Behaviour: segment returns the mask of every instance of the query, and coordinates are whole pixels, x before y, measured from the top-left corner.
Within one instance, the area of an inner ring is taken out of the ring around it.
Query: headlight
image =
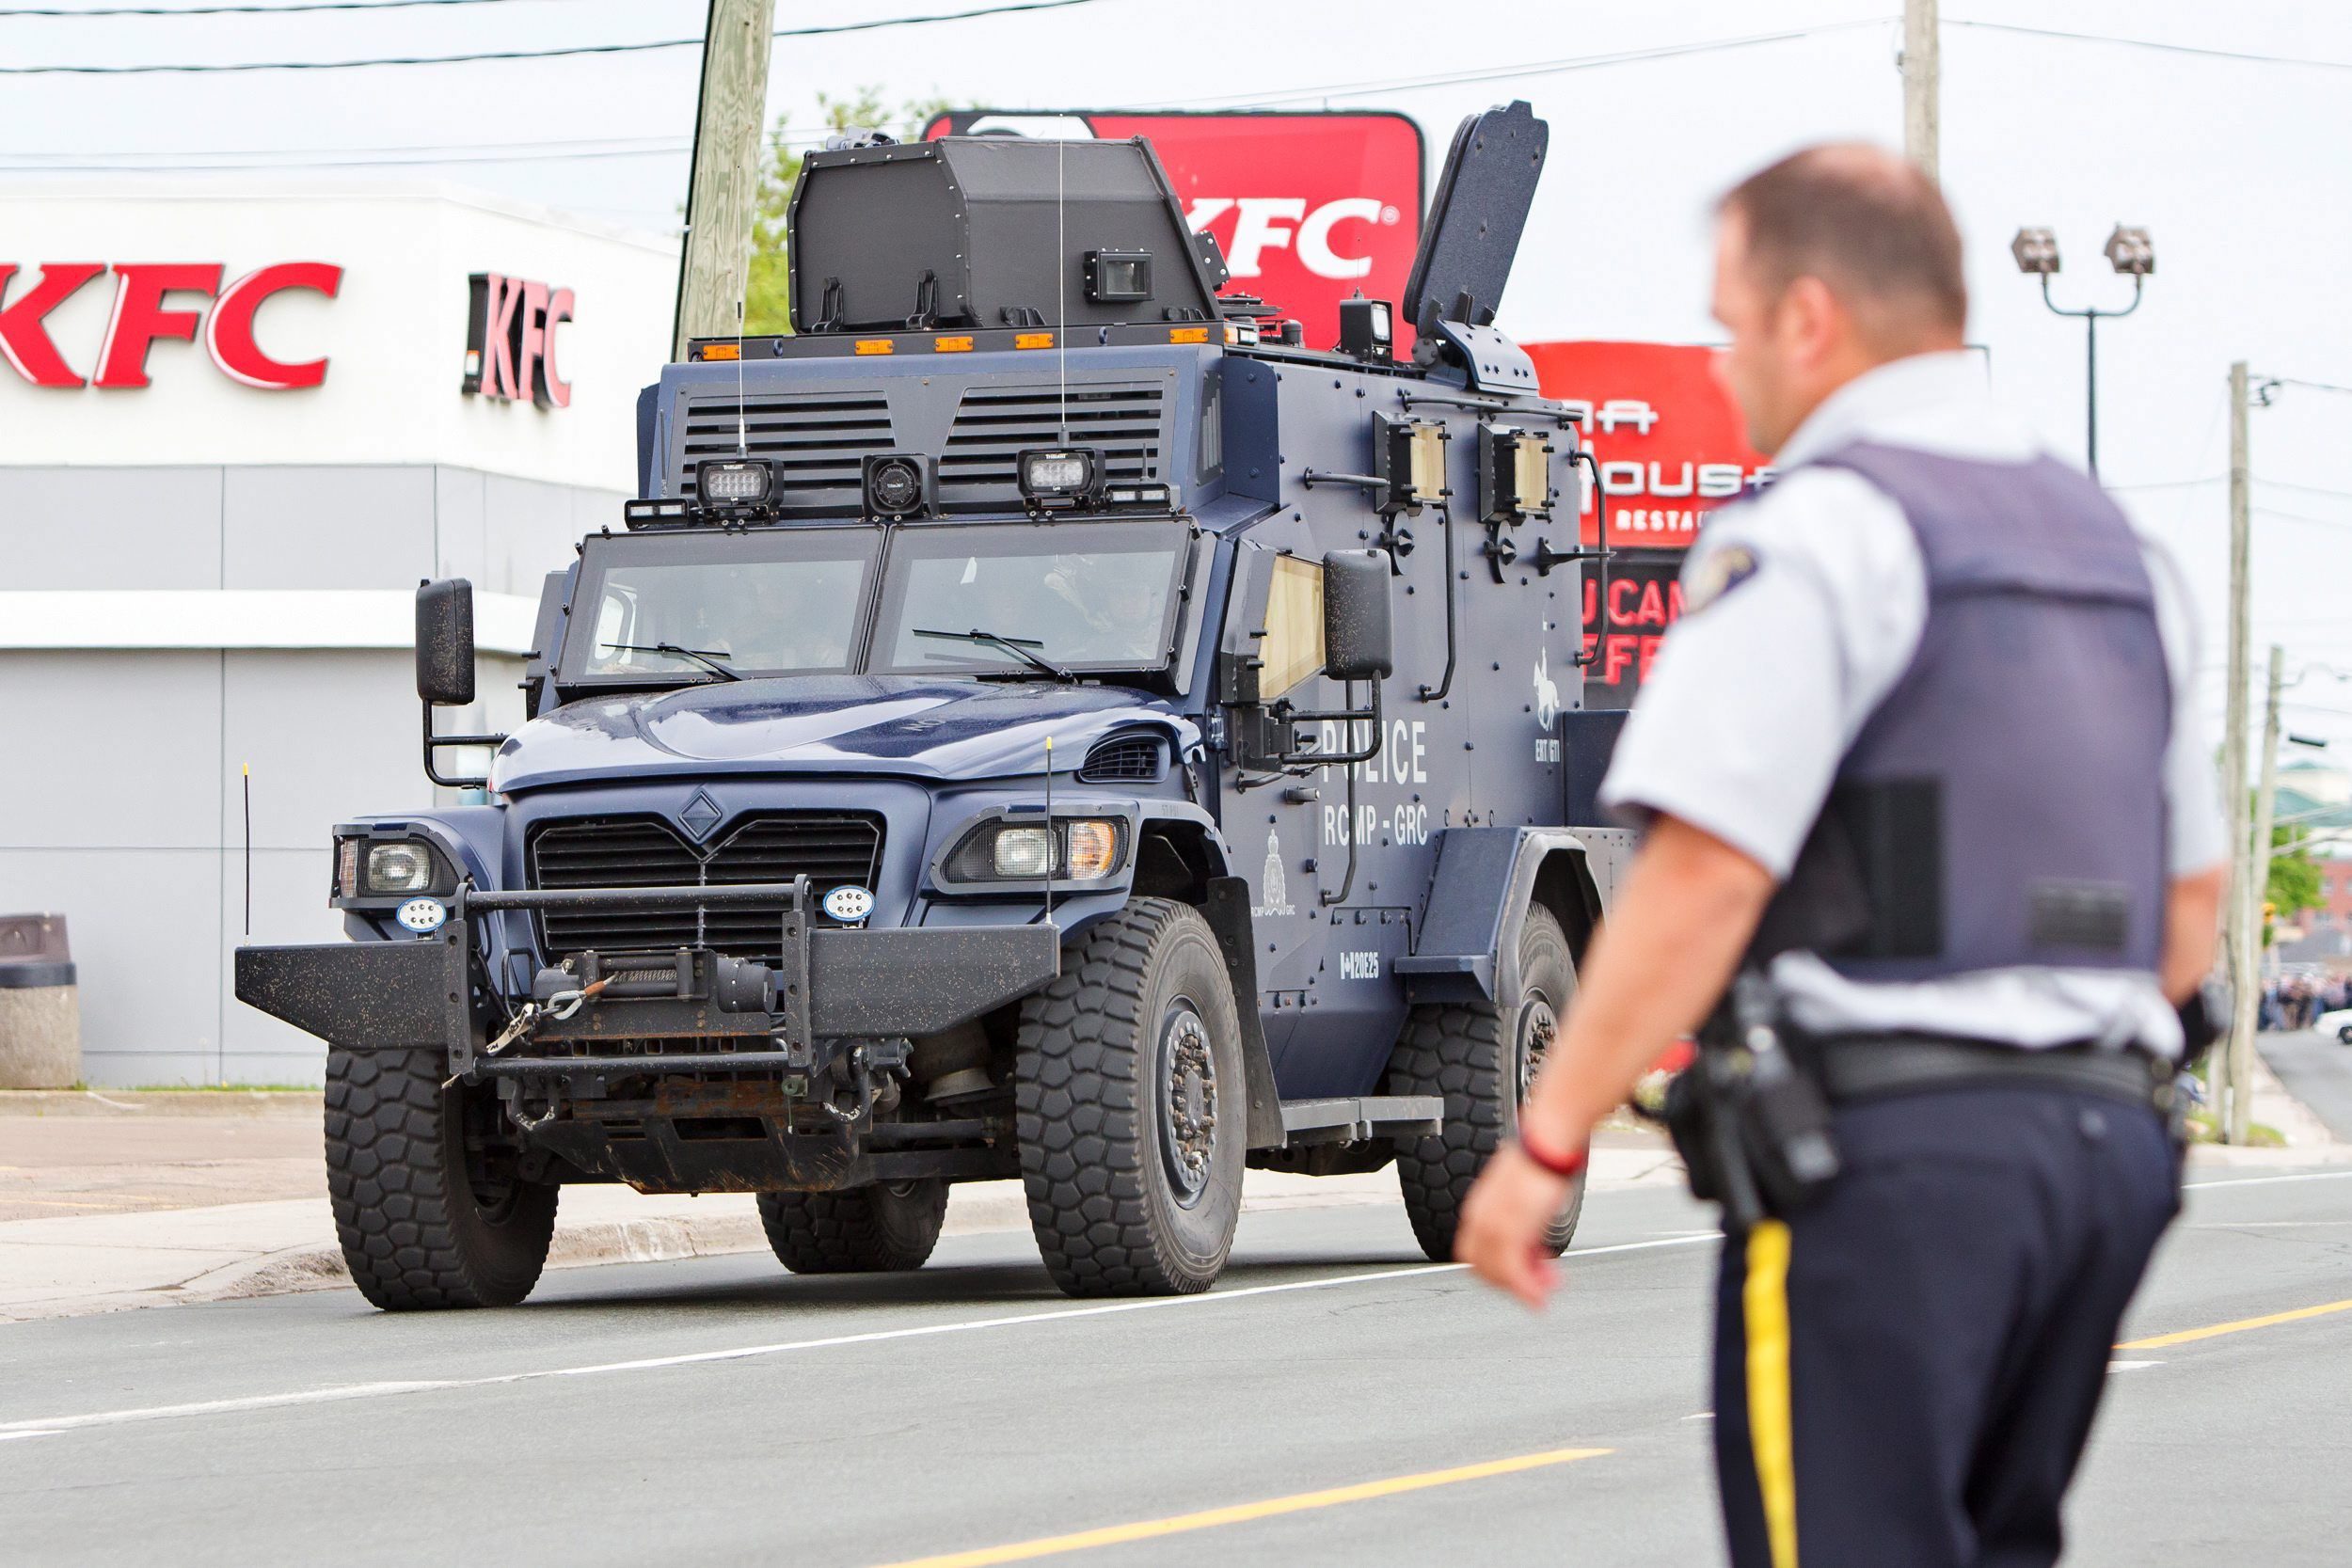
[[[1017,473],[1020,491],[1032,506],[1041,508],[1073,507],[1096,492],[1103,467],[1098,451],[1089,448],[1027,450],[1017,454]]]
[[[1045,828],[1005,828],[994,834],[991,859],[993,875],[1005,879],[1041,879],[1046,875],[1054,861],[1052,836]]]
[[[748,459],[714,459],[702,461],[697,469],[697,496],[705,506],[756,507],[769,499],[773,482],[773,472],[767,462]]]
[[[344,898],[356,897],[359,891],[359,860],[360,841],[355,838],[345,838],[338,845],[337,879],[336,883],[338,895]]]
[[[429,889],[435,877],[431,851],[421,844],[404,842],[384,842],[368,847],[365,881],[368,894],[414,894]]]
[[[953,884],[1041,881],[1051,874],[1056,879],[1091,881],[1117,872],[1122,860],[1122,830],[1116,819],[1057,819],[1050,829],[1044,825],[991,820],[970,831],[943,863],[945,879]]]

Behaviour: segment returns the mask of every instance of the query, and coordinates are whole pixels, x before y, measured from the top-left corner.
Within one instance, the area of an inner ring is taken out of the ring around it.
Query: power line
[[[537,49],[476,52],[437,55],[388,56],[329,61],[273,61],[221,63],[165,63],[132,65],[50,65],[0,67],[0,76],[46,75],[221,74],[269,71],[322,71],[380,67],[431,66],[644,53],[701,46],[705,40],[699,37],[623,43],[560,46]],[[1012,0],[968,10],[776,29],[771,36],[776,39],[827,36],[1057,9],[1101,3],[1097,0]]]
[[[2265,379],[2280,385],[2348,395],[2352,395],[2352,387],[2288,377],[2265,377]]]
[[[2249,62],[2352,71],[2352,61],[2314,59],[2213,48],[2110,35],[2082,33],[1994,22],[1947,19],[1944,25],[2155,51]]]
[[[1890,14],[1777,32],[1560,59],[1413,77],[1336,83],[1291,90],[1269,96],[1233,95],[1183,100],[1184,106],[1244,107],[1310,102],[1340,93],[1401,91],[1558,74],[1587,69],[1778,43],[1859,28],[1883,26],[1898,19]]]
[[[310,155],[286,157],[284,148],[126,150],[62,154],[40,154],[0,151],[0,174],[215,172],[219,171],[415,166],[429,166],[451,164],[564,161],[683,152],[691,148],[689,136],[666,135],[636,137],[576,137],[503,143],[413,144],[314,149]],[[837,133],[828,130],[771,135],[765,144],[802,150],[821,147]],[[43,161],[60,155],[97,160],[135,159],[250,159],[254,162],[225,164],[95,162],[60,164]],[[871,123],[871,129],[914,132],[926,122],[914,119],[886,119]]]
[[[2352,518],[2332,518],[2313,516],[2309,515],[2284,511],[2275,508],[2257,505],[2250,509],[2258,515],[2328,527],[2344,528],[2352,528]]]
[[[154,7],[110,7],[86,9],[59,8],[0,8],[0,19],[25,18],[58,19],[151,18],[229,15],[274,15],[316,12],[389,10],[410,8],[516,3],[516,0],[299,0],[284,5],[230,4],[175,8]]]

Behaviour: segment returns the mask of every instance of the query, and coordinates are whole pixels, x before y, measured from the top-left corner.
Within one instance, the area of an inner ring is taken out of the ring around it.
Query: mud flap
[[[1254,937],[1248,883],[1240,877],[1209,878],[1206,901],[1201,911],[1220,943],[1234,990],[1248,1100],[1248,1149],[1282,1148],[1288,1140],[1259,1007]]]

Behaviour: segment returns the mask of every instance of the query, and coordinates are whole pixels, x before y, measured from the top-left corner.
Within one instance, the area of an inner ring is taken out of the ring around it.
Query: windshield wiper
[[[608,643],[604,645],[607,651],[630,651],[648,652],[691,659],[727,680],[739,681],[745,677],[721,660],[730,657],[725,650],[695,650],[667,641],[647,645],[622,643]]]
[[[1044,645],[1042,641],[1012,638],[978,628],[963,631],[914,628],[912,634],[917,637],[963,641],[995,647],[1040,672],[1067,682],[1075,682],[1076,676],[1071,672],[1041,657],[1033,651]]]

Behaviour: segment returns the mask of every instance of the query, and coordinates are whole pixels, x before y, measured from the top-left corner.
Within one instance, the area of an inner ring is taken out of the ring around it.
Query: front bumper
[[[468,1079],[805,1068],[818,1041],[931,1036],[1032,992],[1059,974],[1060,932],[1050,924],[921,928],[815,928],[807,879],[788,884],[493,892],[460,889],[441,931],[414,942],[239,947],[234,957],[235,993],[240,1000],[349,1051],[443,1046],[453,1073]],[[478,923],[498,911],[636,905],[779,902],[787,903],[771,1010],[729,1010],[716,997],[717,955],[695,951],[671,995],[597,996],[567,1018],[541,1017],[506,1054],[489,1054],[484,1047],[514,1011],[486,989]],[[648,1039],[665,1042],[660,1054],[633,1049]]]

